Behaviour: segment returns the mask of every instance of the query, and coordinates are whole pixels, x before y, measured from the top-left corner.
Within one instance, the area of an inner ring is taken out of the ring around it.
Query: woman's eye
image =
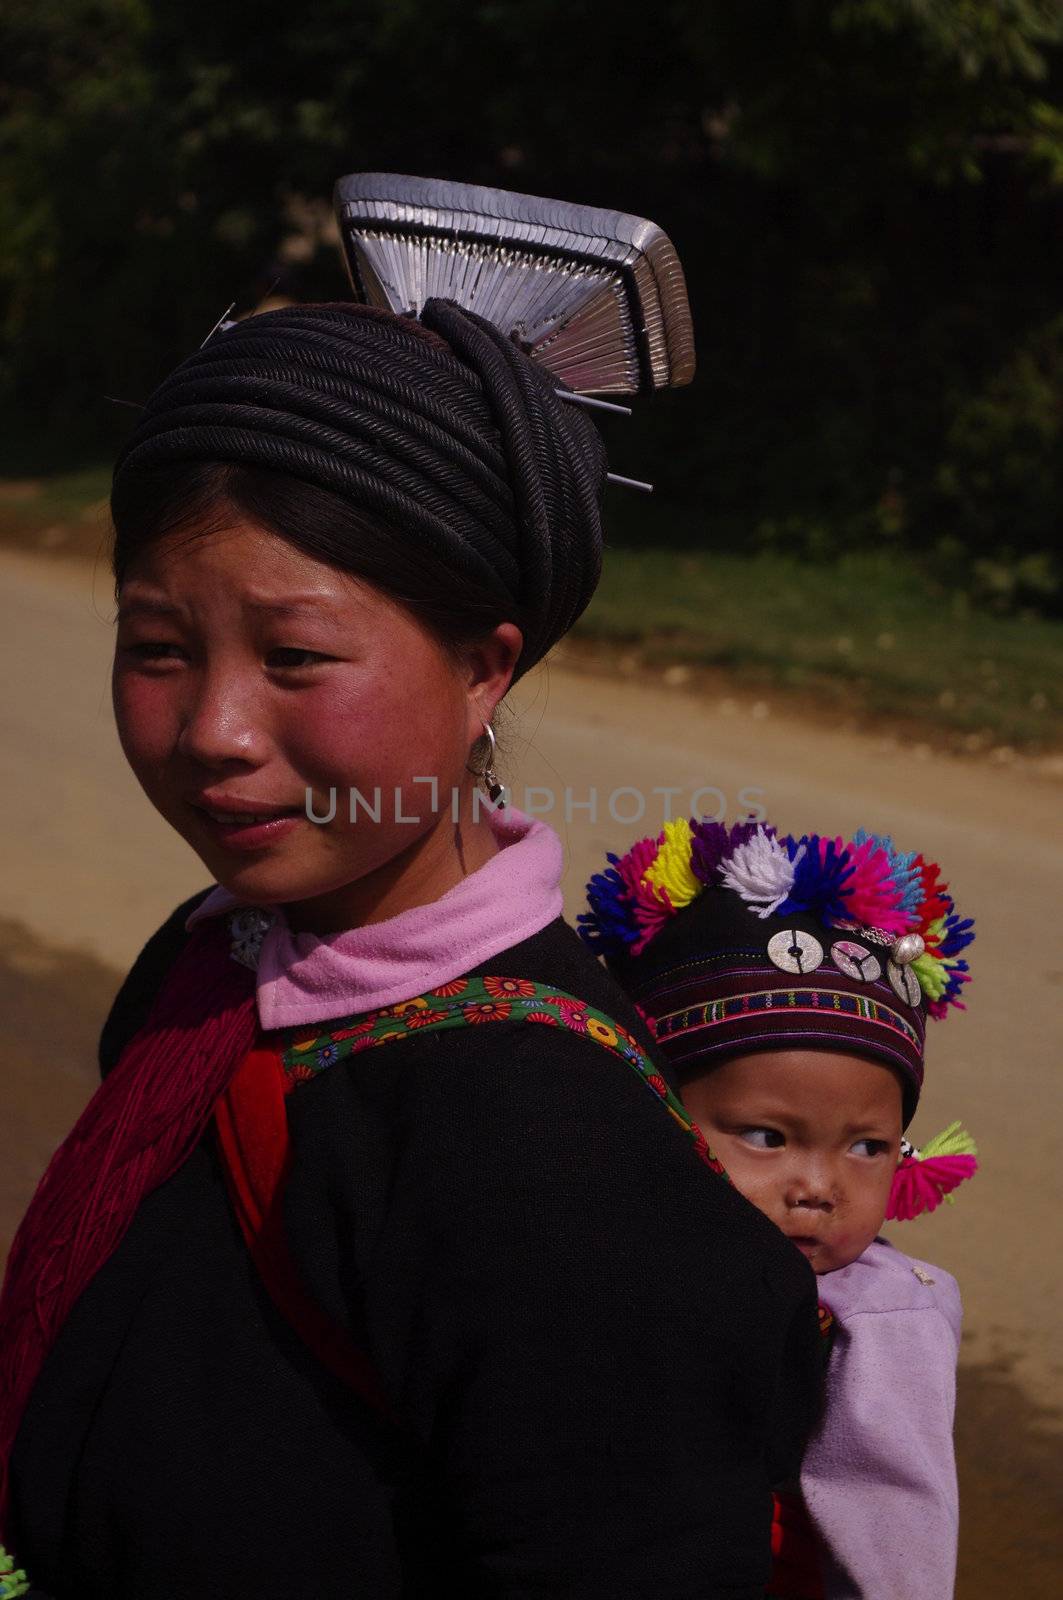
[[[739,1136],[742,1140],[753,1148],[764,1149],[773,1149],[782,1147],[785,1143],[785,1137],[777,1130],[761,1127],[750,1127],[740,1131]]]
[[[866,1157],[875,1157],[887,1152],[889,1148],[888,1142],[883,1140],[867,1138],[856,1141],[851,1148],[853,1153]]]
[[[334,659],[325,654],[295,647],[280,647],[268,652],[267,665],[281,670],[304,668],[313,666]]]
[[[160,662],[176,658],[181,654],[181,648],[175,644],[158,641],[144,641],[123,647],[124,653],[140,662]]]

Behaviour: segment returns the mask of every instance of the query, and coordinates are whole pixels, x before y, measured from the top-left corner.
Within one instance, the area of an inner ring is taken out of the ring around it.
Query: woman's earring
[[[483,732],[488,741],[489,748],[486,762],[482,770],[477,774],[480,785],[494,808],[499,810],[504,809],[506,803],[504,786],[498,778],[494,770],[497,748],[495,733],[490,723],[482,722]]]

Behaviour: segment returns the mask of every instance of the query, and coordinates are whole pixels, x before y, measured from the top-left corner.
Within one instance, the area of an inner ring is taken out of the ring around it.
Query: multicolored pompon
[[[15,1569],[14,1560],[0,1544],[0,1600],[12,1600],[16,1597],[23,1596],[29,1593],[31,1586],[23,1569]]]
[[[914,852],[901,852],[897,850],[890,835],[877,835],[861,828],[854,836],[852,844],[859,846],[870,840],[884,853],[889,864],[889,872],[899,896],[898,907],[906,913],[909,920],[907,931],[914,931],[923,897],[923,884],[919,863],[923,859]]]
[[[843,891],[847,917],[859,925],[878,928],[886,932],[899,935],[909,931],[910,915],[902,907],[903,891],[894,876],[894,863],[876,836],[870,835],[859,844],[852,844],[849,849],[853,872]]]
[[[693,871],[691,864],[693,841],[690,823],[685,817],[666,822],[654,859],[644,874],[645,881],[661,896],[666,896],[671,910],[677,911],[699,896],[704,886]]]
[[[737,846],[728,858],[721,862],[720,873],[723,886],[733,890],[760,916],[765,918],[775,913],[791,893],[795,882],[796,870],[806,851],[806,845],[798,845],[792,857],[785,841],[781,841],[761,825],[750,838]]]
[[[971,919],[961,920],[951,913],[948,917],[942,916],[928,926],[924,934],[927,948],[911,965],[927,1001],[928,1014],[939,1020],[946,1016],[949,1004],[965,1010],[965,1003],[960,997],[963,987],[970,979],[968,963],[956,954],[974,939]]]
[[[822,839],[813,833],[798,841],[788,836],[783,842],[794,864],[793,884],[787,898],[778,908],[778,914],[807,913],[828,920],[842,920],[848,916],[844,893],[855,869],[850,852],[839,839]]]
[[[656,839],[646,838],[638,841],[622,857],[608,852],[606,870],[593,876],[586,887],[590,911],[577,916],[578,931],[586,943],[598,954],[611,958],[629,952],[637,954],[674,912],[667,891],[651,885],[647,875],[665,839],[663,832]]]
[[[607,958],[618,956],[638,939],[640,930],[629,899],[625,882],[618,871],[619,857],[610,851],[607,856],[608,866],[603,872],[594,874],[586,886],[586,893],[590,911],[579,914],[577,918],[578,931],[591,949]]]
[[[732,855],[737,846],[746,842],[758,832],[758,824],[751,822],[735,824],[730,828],[715,819],[690,820],[690,828],[692,839],[691,869],[695,877],[706,887],[719,884],[721,863]],[[774,837],[775,830],[765,824],[764,832]]]
[[[912,964],[929,1015],[940,1020],[952,1005],[964,1010],[962,995],[971,975],[961,953],[974,938],[972,920],[959,918],[938,865],[915,853],[899,851],[890,836],[859,830],[851,841],[815,834],[779,837],[772,824],[747,822],[728,827],[712,819],[671,819],[657,837],[638,840],[623,856],[609,855],[607,868],[586,885],[590,910],[578,916],[579,932],[593,950],[607,958],[639,954],[671,919],[709,888],[731,889],[758,917],[811,915],[827,927],[865,934],[876,945],[889,948],[900,935],[918,932],[926,948]]]
[[[921,898],[917,913],[916,931],[929,930],[936,921],[947,916],[954,908],[954,903],[945,883],[941,879],[941,868],[935,863],[928,863],[920,854],[915,863],[920,873]]]
[[[638,932],[631,949],[637,955],[674,912],[665,889],[658,890],[650,883],[647,876],[664,838],[663,834],[656,839],[645,839],[638,841],[627,854],[618,861],[617,869],[622,879]]]
[[[942,1201],[952,1202],[952,1193],[962,1181],[971,1177],[978,1168],[976,1143],[957,1120],[918,1150],[912,1149],[903,1155],[894,1175],[886,1216],[888,1220],[909,1220],[921,1214],[935,1210]]]

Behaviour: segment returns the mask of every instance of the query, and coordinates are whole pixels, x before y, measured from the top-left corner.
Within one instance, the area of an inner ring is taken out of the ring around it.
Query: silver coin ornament
[[[767,945],[767,954],[772,963],[781,970],[789,973],[802,974],[810,973],[820,966],[824,959],[823,947],[815,937],[805,931],[797,929],[787,929],[779,932],[772,936]]]
[[[890,955],[893,962],[900,966],[905,966],[918,959],[925,951],[925,943],[921,935],[917,933],[910,933],[899,936],[894,942],[890,951]]]
[[[838,940],[831,946],[831,957],[834,964],[843,974],[856,981],[871,983],[877,980],[881,975],[881,963],[873,953],[863,945],[850,940]]]
[[[889,983],[898,998],[913,1008],[918,1007],[922,993],[918,978],[909,964],[902,965],[891,959],[887,962],[887,975]]]

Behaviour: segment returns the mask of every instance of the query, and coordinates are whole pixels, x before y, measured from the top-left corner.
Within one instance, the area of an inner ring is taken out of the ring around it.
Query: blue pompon
[[[943,1004],[956,1004],[965,988],[968,980],[963,975],[969,973],[969,964],[964,960],[959,960],[949,966],[946,985],[940,999]]]
[[[777,909],[777,915],[808,913],[826,921],[843,920],[847,913],[842,891],[855,869],[845,847],[839,851],[835,839],[827,839],[822,853],[820,836],[813,834],[797,840],[790,837],[783,841],[794,861],[801,845],[805,845],[805,852],[796,863],[793,885],[787,898]]]
[[[943,958],[953,957],[972,943],[975,937],[973,930],[974,918],[961,919],[953,911],[945,918],[945,926],[937,948],[934,953]]]
[[[577,916],[577,931],[594,953],[609,956],[621,955],[639,936],[639,927],[627,896],[626,886],[616,868],[619,857],[610,851],[606,859],[612,864],[604,871],[593,875],[585,889],[591,910]]]

